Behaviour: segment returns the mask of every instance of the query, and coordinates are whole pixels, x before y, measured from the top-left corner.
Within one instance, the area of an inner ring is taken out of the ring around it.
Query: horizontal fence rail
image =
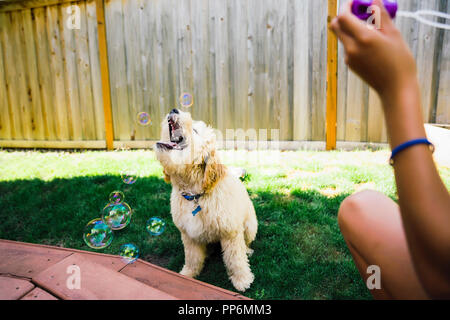
[[[190,111],[194,119],[204,121],[225,134],[227,130],[266,130],[268,140],[295,141],[325,141],[327,110],[327,32],[328,0],[103,0],[110,94],[110,106],[104,101],[101,63],[99,41],[96,1],[43,0],[39,1],[0,1],[0,147],[106,148],[105,115],[111,110],[114,146],[148,147],[159,138],[160,124],[164,115],[174,107],[181,108],[178,97],[185,91],[194,96],[194,106],[183,109]],[[413,19],[398,16],[396,22],[416,58],[422,93],[423,116],[426,122],[450,124],[450,32],[421,24]],[[337,116],[336,133],[338,141],[384,143],[387,139],[379,100],[375,93],[345,66],[343,48],[339,43],[337,71]],[[398,0],[400,10],[415,11],[422,8],[450,13],[450,6],[446,0]],[[150,126],[140,126],[136,118],[139,112],[147,112],[153,121]],[[339,1],[339,10],[347,1]],[[72,20],[77,13],[80,20]]]

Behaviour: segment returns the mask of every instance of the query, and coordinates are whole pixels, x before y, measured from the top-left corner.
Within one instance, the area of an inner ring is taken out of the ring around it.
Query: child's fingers
[[[346,52],[354,50],[356,46],[355,40],[349,35],[344,32],[340,27],[340,25],[337,18],[336,18],[331,22],[330,26],[331,30],[335,33],[338,38],[343,44]]]
[[[353,41],[351,37],[346,34],[345,33],[340,27],[339,23],[337,18],[334,18],[330,25],[330,29],[335,33],[338,38],[344,45],[344,46],[351,41]]]
[[[351,1],[347,3],[347,7],[343,13],[338,16],[338,22],[341,30],[350,36],[358,40],[365,36],[365,35],[369,30],[364,22],[359,19],[354,15],[352,14],[351,9]]]

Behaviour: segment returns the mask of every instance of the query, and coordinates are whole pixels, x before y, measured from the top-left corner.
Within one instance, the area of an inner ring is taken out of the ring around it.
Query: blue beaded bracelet
[[[394,164],[394,157],[400,152],[405,149],[414,145],[421,144],[427,144],[429,147],[432,153],[434,152],[434,146],[430,141],[425,138],[419,138],[421,139],[417,139],[411,140],[401,144],[392,150],[392,152],[389,163],[392,165]]]

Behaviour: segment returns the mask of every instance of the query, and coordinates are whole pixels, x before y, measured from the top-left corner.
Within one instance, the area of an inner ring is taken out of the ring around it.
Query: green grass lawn
[[[229,165],[245,167],[249,175],[245,183],[255,207],[259,223],[257,238],[252,246],[255,252],[250,261],[256,279],[245,295],[257,299],[371,299],[370,295],[356,269],[337,225],[337,211],[342,200],[351,193],[366,188],[378,190],[395,199],[395,187],[392,169],[387,163],[389,151],[323,152],[261,152],[227,151],[221,153],[223,161]],[[78,152],[48,152],[30,151],[16,152],[0,151],[0,238],[94,251],[85,244],[82,238],[83,226],[92,219],[100,217],[102,208],[107,204],[110,191],[121,190],[126,195],[125,201],[133,208],[132,222],[125,229],[115,232],[112,244],[99,252],[117,254],[123,243],[134,243],[141,250],[141,258],[178,272],[183,265],[184,255],[180,235],[171,219],[169,202],[171,186],[163,181],[162,169],[152,151]],[[211,253],[198,279],[234,291],[226,273],[218,246],[211,246]],[[150,236],[145,229],[146,221],[153,216],[162,217],[167,223],[165,232],[158,237]],[[140,175],[136,183],[129,185],[122,183],[120,171],[135,169]],[[450,169],[441,167],[439,172],[450,189]]]

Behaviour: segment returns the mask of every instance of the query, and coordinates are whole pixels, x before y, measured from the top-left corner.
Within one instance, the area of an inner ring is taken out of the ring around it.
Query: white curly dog
[[[174,109],[162,120],[161,141],[157,142],[155,150],[157,158],[162,164],[166,182],[172,183],[171,204],[171,213],[174,223],[181,233],[185,254],[185,263],[180,273],[189,277],[196,277],[202,270],[206,256],[206,247],[208,243],[220,242],[228,275],[235,288],[240,291],[244,291],[249,288],[254,279],[249,264],[248,255],[252,254],[253,250],[249,248],[250,243],[254,240],[257,232],[257,219],[253,205],[243,183],[221,163],[216,152],[214,130],[201,121],[193,121],[189,113]]]

